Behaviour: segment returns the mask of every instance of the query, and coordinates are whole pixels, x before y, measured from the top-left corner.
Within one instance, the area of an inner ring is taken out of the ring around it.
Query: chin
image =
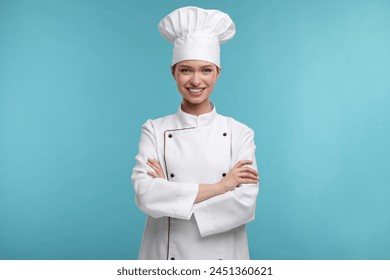
[[[207,99],[201,98],[203,99],[195,98],[185,98],[185,100],[189,103],[193,104],[194,105],[202,104],[210,101]]]

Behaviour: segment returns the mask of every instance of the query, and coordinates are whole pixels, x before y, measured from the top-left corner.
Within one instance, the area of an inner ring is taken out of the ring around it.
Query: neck
[[[191,103],[184,99],[183,100],[181,105],[181,109],[186,113],[198,116],[202,114],[208,113],[212,111],[212,105],[210,101],[208,101],[208,100],[200,104],[195,104]]]

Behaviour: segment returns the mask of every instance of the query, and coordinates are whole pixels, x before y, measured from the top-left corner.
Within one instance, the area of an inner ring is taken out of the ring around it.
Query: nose
[[[201,84],[201,79],[198,73],[196,72],[195,71],[191,78],[191,84],[195,86],[197,86]]]

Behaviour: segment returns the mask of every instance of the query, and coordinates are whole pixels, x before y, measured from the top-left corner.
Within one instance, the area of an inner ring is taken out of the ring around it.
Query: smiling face
[[[178,89],[183,98],[182,107],[184,111],[190,111],[187,113],[200,114],[209,112],[211,107],[210,105],[209,98],[213,90],[220,73],[220,69],[215,65],[207,61],[193,60],[186,60],[178,63],[172,67],[172,73],[176,81]]]

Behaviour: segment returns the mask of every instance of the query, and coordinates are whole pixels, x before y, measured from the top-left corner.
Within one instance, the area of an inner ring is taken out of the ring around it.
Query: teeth
[[[204,89],[189,89],[190,91],[194,93],[198,93],[202,91]]]

